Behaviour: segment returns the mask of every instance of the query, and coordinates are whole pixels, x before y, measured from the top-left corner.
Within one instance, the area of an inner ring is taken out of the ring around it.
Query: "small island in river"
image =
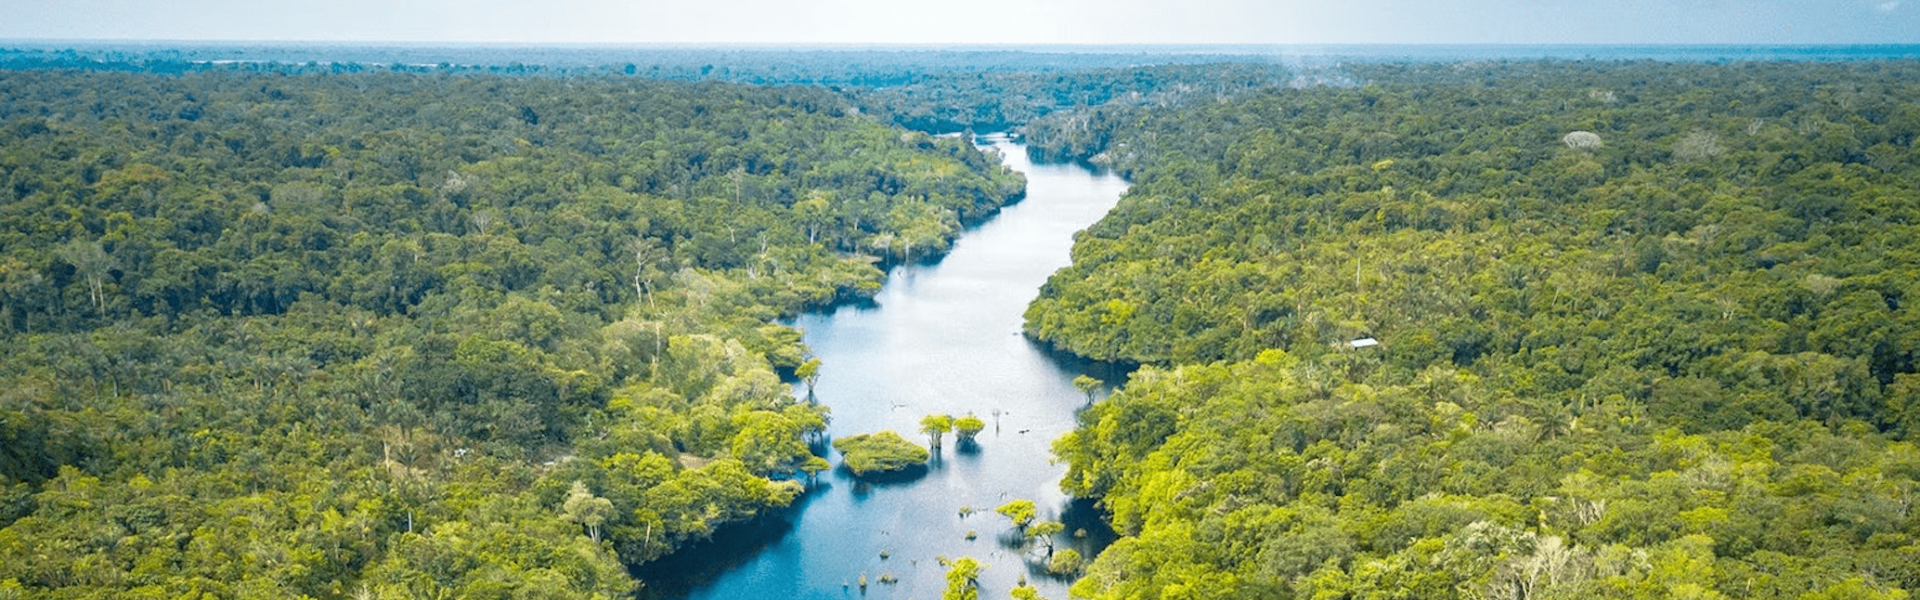
[[[860,434],[837,439],[831,444],[843,454],[843,463],[857,475],[899,471],[924,464],[930,457],[929,450],[907,440],[893,431],[881,431],[873,434]]]

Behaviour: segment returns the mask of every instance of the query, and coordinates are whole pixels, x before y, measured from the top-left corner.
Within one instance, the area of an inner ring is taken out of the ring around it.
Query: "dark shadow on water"
[[[1089,564],[1107,547],[1117,540],[1118,536],[1108,523],[1106,513],[1091,500],[1075,499],[1063,504],[1058,520],[1065,526],[1063,532],[1054,536],[1054,553],[1071,549],[1081,554],[1083,565]],[[1046,551],[1044,542],[1035,539],[1027,544],[1019,533],[1010,529],[996,536],[997,543],[1011,554],[1021,557],[1029,580],[1046,580],[1071,584],[1083,574],[1057,574],[1047,571],[1051,558]]]
[[[848,299],[837,301],[833,303],[808,312],[820,313],[830,315],[843,309],[849,309],[855,312],[867,312],[879,309],[880,305],[874,297],[868,296],[855,296]]]
[[[1001,548],[1011,550],[1018,550],[1026,547],[1029,542],[1028,536],[1016,529],[1009,528],[995,535],[995,541]]]
[[[1096,177],[1104,177],[1112,173],[1111,169],[1103,165],[1094,163],[1086,158],[1071,156],[1062,153],[1050,152],[1034,145],[1026,145],[1026,154],[1030,163],[1036,166],[1064,166],[1069,165],[1081,168],[1091,173]]]
[[[1034,339],[1029,335],[1023,334],[1029,345],[1037,352],[1045,356],[1053,363],[1062,369],[1071,372],[1082,373],[1101,380],[1110,387],[1122,385],[1132,373],[1140,367],[1138,363],[1127,361],[1103,361],[1091,359],[1057,348],[1051,343]]]
[[[1051,559],[1043,544],[1035,542],[1033,546],[1023,550],[1003,545],[1008,549],[1004,556],[1018,559],[1025,571],[1026,580],[1043,580],[1069,584],[1079,579],[1081,575],[1073,573],[1061,574],[1052,573],[1048,569]],[[1059,545],[1054,552],[1066,549],[1066,545]]]
[[[928,464],[916,465],[893,471],[855,475],[847,466],[843,464],[836,467],[835,473],[842,478],[852,481],[854,494],[857,498],[877,488],[898,487],[909,485],[925,477],[931,470]]]
[[[1074,499],[1068,501],[1060,513],[1060,521],[1064,526],[1063,534],[1055,537],[1059,548],[1072,548],[1081,553],[1085,560],[1090,561],[1119,537],[1111,527],[1106,512],[1089,499]]]
[[[972,457],[978,456],[982,450],[980,444],[975,440],[958,440],[955,445],[955,454],[959,456]]]
[[[1070,583],[1079,579],[1079,575],[1073,574],[1056,574],[1048,571],[1049,559],[1042,550],[1038,556],[1034,556],[1024,562],[1029,580],[1046,580],[1064,583]]]
[[[629,568],[629,573],[645,583],[635,597],[639,600],[658,600],[689,597],[694,591],[718,580],[722,574],[746,565],[759,558],[765,550],[777,544],[792,532],[805,505],[831,488],[831,484],[821,483],[787,507],[767,512],[751,520],[719,526],[709,539],[682,547],[673,554],[647,564]]]

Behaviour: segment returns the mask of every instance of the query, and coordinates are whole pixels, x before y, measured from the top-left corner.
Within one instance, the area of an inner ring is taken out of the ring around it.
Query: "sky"
[[[0,0],[0,40],[317,41],[572,44],[1129,44],[1920,44],[1920,0],[855,0]]]

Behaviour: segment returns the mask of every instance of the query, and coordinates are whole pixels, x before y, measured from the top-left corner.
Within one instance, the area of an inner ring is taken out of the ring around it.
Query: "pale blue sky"
[[[248,0],[0,0],[0,39],[239,40],[686,44],[691,43],[1010,44],[1641,43],[1818,44],[1832,43],[1920,43],[1920,0],[814,0],[551,0],[314,0],[295,2]]]

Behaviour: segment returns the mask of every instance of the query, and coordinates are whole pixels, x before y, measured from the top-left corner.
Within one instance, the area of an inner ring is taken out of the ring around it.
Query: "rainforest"
[[[1396,58],[1290,61],[1256,55],[662,51],[529,65],[505,60],[315,62],[304,54],[238,64],[183,51],[0,49],[0,527],[0,598],[628,598],[647,589],[646,566],[706,551],[705,541],[805,505],[836,466],[829,408],[813,397],[819,363],[794,324],[801,314],[870,302],[902,270],[939,261],[969,233],[1026,200],[1026,180],[972,134],[1009,131],[1032,159],[1109,170],[1131,183],[1112,211],[1072,238],[1071,262],[1036,291],[1019,332],[1030,344],[1131,375],[1078,381],[1086,403],[1051,446],[1062,493],[1095,506],[1118,540],[1060,571],[1067,596],[1092,599],[1908,598],[1920,585],[1920,154],[1920,61],[1909,58]],[[983,555],[940,557],[948,597],[1037,597],[1036,587],[978,589],[979,575],[1019,563]],[[1027,501],[990,530],[1050,557],[1073,536]],[[978,407],[967,440],[1002,417]]]

